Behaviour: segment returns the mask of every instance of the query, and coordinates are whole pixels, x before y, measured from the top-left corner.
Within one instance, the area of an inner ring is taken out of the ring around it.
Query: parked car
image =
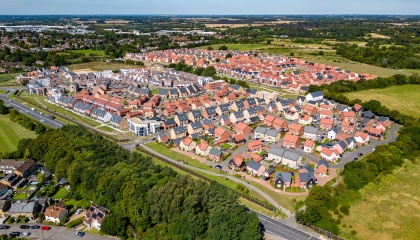
[[[86,234],[82,231],[78,231],[76,234],[77,236],[82,237]]]
[[[48,231],[52,228],[48,226],[47,226],[43,226],[41,229],[45,231]]]
[[[4,225],[0,225],[0,229],[9,229],[10,227],[11,226]]]
[[[81,213],[83,210],[84,209],[80,208],[76,210],[75,214],[77,214],[77,215]]]
[[[41,227],[38,225],[35,225],[31,226],[31,229],[39,229]]]
[[[364,153],[359,153],[359,155],[358,153],[359,157],[364,155],[362,154]]]
[[[17,237],[21,234],[18,232],[10,232],[9,235],[11,237]]]
[[[31,234],[28,232],[23,232],[19,235],[22,236],[28,236]]]
[[[27,225],[22,225],[21,224],[20,229],[28,229],[31,227]]]
[[[359,158],[354,158],[353,162],[357,161],[358,159]]]
[[[215,168],[220,169],[222,169],[222,166],[218,165],[216,165]]]

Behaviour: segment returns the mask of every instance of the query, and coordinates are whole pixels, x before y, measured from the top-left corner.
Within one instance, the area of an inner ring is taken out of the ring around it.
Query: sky
[[[276,15],[301,14],[369,14],[416,15],[420,15],[420,0],[0,0],[0,15],[30,15],[93,14],[154,14],[177,15],[235,15],[268,14]]]

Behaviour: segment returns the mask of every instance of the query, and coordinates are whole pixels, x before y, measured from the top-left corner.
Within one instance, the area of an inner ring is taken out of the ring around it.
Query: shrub
[[[351,233],[352,235],[356,235],[358,233],[354,230],[352,230]]]
[[[79,218],[68,223],[67,223],[66,227],[68,228],[72,228],[83,223],[83,217],[82,217],[80,218]]]
[[[349,215],[349,206],[347,205],[343,206],[340,207],[340,212],[347,216]]]

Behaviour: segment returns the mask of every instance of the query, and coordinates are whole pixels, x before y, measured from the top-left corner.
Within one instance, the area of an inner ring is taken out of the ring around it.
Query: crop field
[[[357,98],[363,101],[373,100],[372,99],[380,101],[382,105],[387,106],[391,110],[397,110],[403,113],[416,117],[420,116],[420,85],[405,85],[403,86],[394,86],[382,89],[374,89],[356,92],[348,93],[344,94],[351,99],[355,99]]]
[[[35,138],[36,136],[35,132],[26,129],[19,124],[13,122],[9,119],[9,115],[0,115],[0,152],[11,152],[17,149],[18,144],[19,140],[23,139],[24,138]]]
[[[391,174],[381,177],[379,181],[369,184],[361,190],[362,198],[357,202],[351,205],[349,216],[345,216],[341,221],[340,230],[345,239],[379,239],[383,240],[398,239],[410,240],[419,239],[419,232],[416,226],[420,226],[420,209],[419,198],[420,186],[418,183],[420,180],[420,170],[419,157],[416,163],[406,161],[402,167],[397,169]]]

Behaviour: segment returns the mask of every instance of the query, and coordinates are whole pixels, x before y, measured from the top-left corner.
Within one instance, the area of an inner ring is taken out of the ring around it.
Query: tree
[[[206,48],[211,51],[212,50],[214,50],[213,47],[210,46]]]
[[[126,232],[126,229],[128,225],[128,219],[119,214],[115,213],[113,213],[105,217],[101,225],[101,230],[100,230],[102,233],[114,236],[125,236]]]
[[[321,51],[317,54],[320,56],[324,56],[324,52],[322,51]]]
[[[22,80],[21,84],[22,86],[26,86],[27,85],[29,81],[25,79],[23,80]]]
[[[290,54],[291,57],[294,57],[295,55],[292,51]]]
[[[38,184],[41,185],[45,182],[46,178],[44,173],[39,173],[37,176]]]
[[[212,66],[207,67],[202,73],[202,76],[210,76],[210,77],[215,75],[216,73],[216,71],[214,67]]]
[[[220,47],[219,46],[219,50],[224,51],[228,50],[228,47],[224,45]]]
[[[34,129],[34,130],[36,134],[40,134],[46,131],[46,129],[44,125],[42,124],[37,124]]]
[[[271,40],[269,40],[271,39],[267,40],[266,44],[267,42],[267,44],[271,44]]]
[[[214,60],[218,63],[221,61],[219,60],[221,59],[217,58]]]
[[[4,105],[3,100],[0,100],[0,114],[3,115],[8,114],[10,113],[10,109],[6,106]]]
[[[226,56],[226,59],[231,58],[232,58],[232,54],[230,53],[229,52]]]

